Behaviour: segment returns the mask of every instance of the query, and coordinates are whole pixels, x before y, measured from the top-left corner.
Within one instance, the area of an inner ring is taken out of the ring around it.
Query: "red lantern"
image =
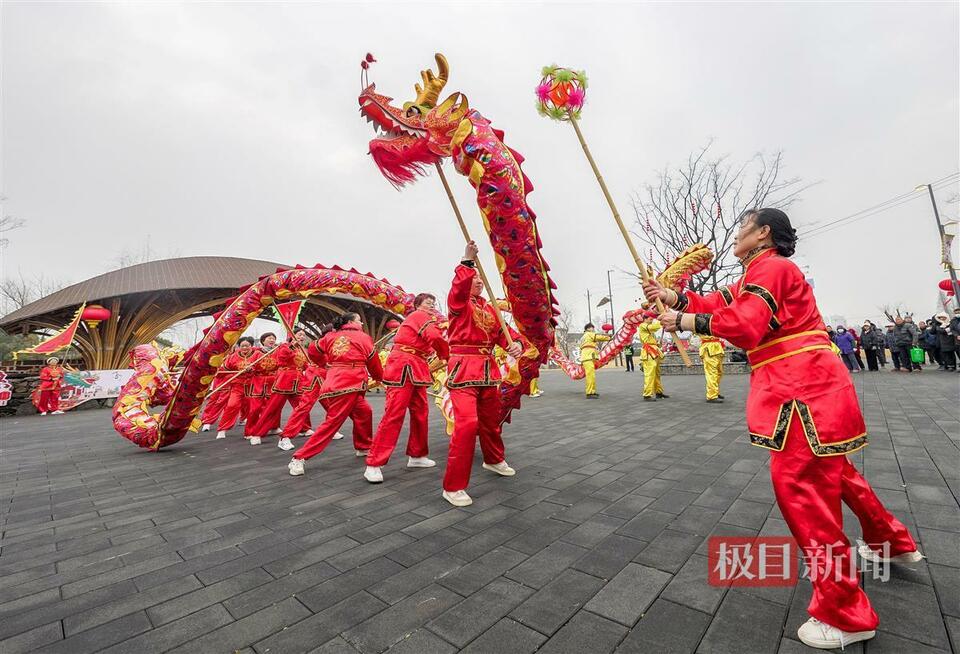
[[[601,327],[603,331],[608,332],[613,331],[613,325],[608,323],[604,323]]]
[[[401,325],[400,321],[394,320],[390,320],[385,325],[388,330],[392,331],[396,331]]]
[[[945,291],[948,296],[954,296],[954,291],[952,281],[951,279],[943,279],[938,285],[941,290]]]
[[[81,314],[81,318],[90,329],[96,328],[101,321],[107,320],[112,316],[111,311],[100,305],[92,304],[94,305],[88,305]]]

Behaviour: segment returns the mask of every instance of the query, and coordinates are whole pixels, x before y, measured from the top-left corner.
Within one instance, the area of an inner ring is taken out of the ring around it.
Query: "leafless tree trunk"
[[[568,305],[562,304],[559,306],[561,314],[556,317],[557,321],[556,334],[558,344],[560,349],[566,357],[570,357],[568,338],[576,314],[572,307]]]
[[[660,270],[685,248],[701,242],[716,254],[710,267],[690,280],[689,288],[695,291],[712,290],[733,281],[741,272],[739,263],[733,255],[734,238],[739,226],[739,217],[746,209],[764,207],[788,208],[810,184],[804,184],[798,177],[782,179],[783,153],[779,151],[771,155],[759,153],[742,163],[731,163],[726,155],[711,157],[710,149],[713,144],[712,140],[698,151],[690,154],[685,164],[674,169],[664,168],[655,184],[648,184],[632,196],[637,225],[635,234],[646,247],[641,247],[641,256],[650,259],[655,270]]]

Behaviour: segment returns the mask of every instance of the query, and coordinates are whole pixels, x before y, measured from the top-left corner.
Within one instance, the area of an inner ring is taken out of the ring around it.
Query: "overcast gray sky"
[[[741,161],[760,151],[785,150],[786,175],[822,182],[806,191],[790,213],[798,227],[845,216],[960,170],[960,13],[958,3],[810,4],[589,4],[397,3],[332,4],[2,3],[2,187],[4,212],[27,220],[3,254],[3,274],[40,274],[75,282],[111,269],[118,253],[150,247],[157,254],[242,256],[293,264],[338,264],[371,271],[414,291],[445,292],[463,244],[438,179],[426,178],[399,194],[384,180],[366,153],[372,130],[358,115],[359,61],[368,50],[379,58],[370,75],[381,91],[405,101],[435,51],[445,52],[452,67],[447,92],[460,91],[506,135],[507,143],[526,157],[525,170],[537,189],[530,196],[561,301],[586,318],[585,288],[606,292],[606,269],[633,267],[570,126],[538,117],[531,92],[545,63],[586,69],[591,81],[582,125],[622,213],[630,216],[630,194],[713,137],[715,151]],[[920,193],[917,200],[800,243],[798,253],[810,269],[823,313],[860,320],[885,303],[902,302],[923,316],[933,313],[939,279],[938,240],[929,204]],[[617,314],[630,307],[638,294],[626,274],[613,275]],[[451,180],[476,233],[482,231],[466,179]],[[956,184],[938,192],[944,217],[957,218]]]

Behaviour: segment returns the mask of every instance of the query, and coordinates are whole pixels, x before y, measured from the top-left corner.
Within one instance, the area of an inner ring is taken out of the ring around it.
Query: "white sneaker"
[[[280,428],[274,428],[267,432],[267,435],[278,435],[282,432]]]
[[[846,632],[821,622],[814,618],[811,618],[799,628],[797,633],[800,640],[805,644],[811,647],[821,649],[829,649],[842,648],[846,645],[873,638],[876,632],[872,630],[859,632]]]
[[[515,470],[508,465],[505,460],[495,464],[482,463],[482,467],[495,473],[502,476],[512,476],[516,474]]]
[[[52,415],[57,415],[62,414],[65,412],[61,410],[57,410],[52,412]]]
[[[382,471],[380,467],[371,466],[367,466],[364,473],[364,477],[368,482],[373,483],[379,483],[383,482],[383,478]]]
[[[288,465],[288,471],[291,476],[299,476],[304,475],[304,461],[301,459],[292,458]]]
[[[261,443],[261,437],[253,436],[249,438],[249,444],[252,445],[260,445]]]
[[[442,491],[442,497],[454,506],[461,507],[472,505],[472,500],[465,490],[452,491],[454,492]]]
[[[369,454],[369,450],[361,450],[357,449],[359,450],[355,450],[355,456],[358,457],[365,457]]]
[[[241,426],[242,426],[246,425],[247,421],[246,419],[241,419],[238,424]]]
[[[203,424],[200,431],[203,432],[207,432],[211,430],[211,424]]]
[[[530,395],[531,398],[535,398],[539,397],[543,394],[542,392],[538,392]]]
[[[289,438],[281,438],[278,442],[278,448],[285,451],[291,450],[295,447]]]
[[[905,564],[918,563],[926,557],[917,550],[887,557],[885,557],[879,552],[870,547],[868,544],[858,540],[858,554],[862,559],[876,563],[900,563]]]
[[[226,431],[218,431],[216,437],[216,439],[225,439],[227,436]]]
[[[40,415],[43,416],[47,415],[47,412],[41,412]]]
[[[315,432],[316,431],[312,429],[308,429],[302,433],[302,435],[307,437],[312,436]],[[339,436],[342,438],[342,435]],[[336,435],[334,438],[336,439]]]
[[[426,457],[408,457],[407,468],[428,468],[436,466],[436,462],[433,460]]]
[[[339,440],[344,438],[344,436],[342,433],[338,432],[332,437],[332,440]]]

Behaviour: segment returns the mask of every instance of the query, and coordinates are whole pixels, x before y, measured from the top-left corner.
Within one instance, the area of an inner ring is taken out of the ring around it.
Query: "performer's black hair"
[[[238,345],[243,342],[247,342],[251,345],[254,345],[254,338],[249,336],[244,336],[239,339],[238,340]]]
[[[268,337],[272,336],[276,339],[276,335],[272,332],[268,332],[263,334],[259,337],[260,344],[263,345]]]
[[[338,316],[333,319],[333,328],[336,330],[340,330],[348,323],[359,318],[359,314],[352,312],[347,312]]]
[[[592,323],[587,323],[584,327],[584,329],[585,331],[589,329],[595,329],[595,325]]]
[[[330,332],[334,330],[334,326],[330,323],[326,323],[320,326],[320,332],[321,336],[325,335]]]
[[[755,226],[769,226],[774,245],[781,256],[790,257],[795,253],[797,238],[796,231],[792,226],[789,218],[786,213],[781,210],[773,208],[750,209],[743,214],[742,218],[753,217]]]

